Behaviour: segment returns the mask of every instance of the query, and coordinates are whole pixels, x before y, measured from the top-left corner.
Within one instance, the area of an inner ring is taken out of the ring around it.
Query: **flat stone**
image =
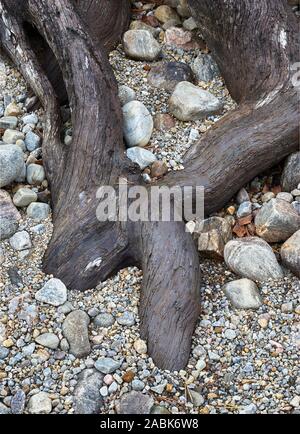
[[[57,349],[59,345],[59,338],[53,333],[44,333],[40,335],[34,340],[38,343],[38,344],[51,349]]]
[[[15,250],[19,251],[29,249],[32,247],[30,236],[27,231],[19,231],[14,234],[9,240],[11,247]]]
[[[251,280],[264,281],[271,279],[279,279],[283,277],[283,272],[277,261],[272,249],[265,241],[257,237],[246,237],[243,238],[232,240],[227,243],[224,250],[224,258],[227,265],[233,272],[243,277],[245,277]]]
[[[35,295],[36,300],[45,303],[55,306],[59,306],[64,304],[67,300],[67,288],[60,279],[54,278],[50,278],[44,285]]]
[[[0,129],[10,129],[14,130],[17,126],[18,122],[18,118],[14,116],[10,116],[6,117],[5,116],[0,118]]]
[[[8,185],[17,179],[21,175],[24,170],[25,163],[24,162],[23,153],[19,146],[15,145],[2,145],[0,148],[0,188],[4,186]]]
[[[197,42],[193,40],[193,36],[191,32],[187,30],[172,26],[174,27],[167,28],[165,32],[165,43],[171,47],[176,47],[185,50],[197,49],[199,46]]]
[[[201,54],[196,57],[191,66],[191,68],[196,77],[199,81],[207,82],[211,81],[221,75],[220,74],[219,69],[216,63],[210,54]]]
[[[228,283],[223,286],[223,290],[226,296],[229,300],[233,307],[240,309],[258,309],[262,305],[262,301],[256,284],[252,281],[246,278],[236,280]]]
[[[193,235],[194,239],[198,240],[198,251],[207,256],[210,257],[222,259],[223,257],[225,244],[229,241],[232,237],[231,227],[227,220],[220,217],[215,216],[204,220],[197,221],[193,231]]]
[[[39,392],[31,397],[28,404],[28,409],[29,413],[34,414],[47,414],[51,413],[52,409],[52,403],[47,393],[43,392]]]
[[[125,85],[121,85],[118,89],[118,95],[122,106],[123,106],[129,102],[132,101],[136,100],[136,92],[132,89],[129,87]]]
[[[87,369],[80,373],[80,378],[76,386],[74,393],[74,398],[73,405],[75,414],[99,414],[102,406],[103,402],[100,392],[103,382],[103,375],[96,371],[92,369]]]
[[[87,356],[91,350],[89,339],[88,327],[90,320],[88,315],[84,311],[78,310],[73,310],[67,317],[64,322],[62,326],[63,333],[65,337],[68,341],[70,346],[70,351],[74,356],[79,358]]]
[[[191,400],[193,404],[195,407],[199,407],[203,405],[205,400],[204,399],[202,395],[198,392],[194,390],[190,389],[188,391],[191,397]]]
[[[4,190],[0,190],[0,240],[6,239],[12,236],[17,230],[18,226],[18,222],[21,218],[21,215],[13,204],[11,199],[9,193]]]
[[[120,368],[120,362],[114,360],[114,359],[107,357],[106,358],[102,358],[98,359],[95,363],[95,367],[96,369],[104,374],[109,374],[114,372],[118,369]]]
[[[160,54],[161,50],[161,46],[159,44],[148,30],[129,30],[124,33],[123,40],[123,45],[125,53],[127,56],[133,59],[140,60],[152,61],[158,58]]]
[[[37,199],[37,194],[32,190],[28,188],[24,187],[19,189],[18,190],[13,197],[13,203],[18,207],[25,207],[29,205],[31,203],[36,201]]]
[[[190,67],[186,64],[182,62],[160,62],[152,67],[147,77],[148,83],[152,86],[158,88],[164,89],[168,91],[173,91],[177,84],[182,81],[189,82],[194,82],[194,76],[193,72]]]
[[[128,149],[127,149],[126,153],[128,158],[135,163],[138,164],[141,169],[143,169],[149,166],[156,161],[156,157],[152,152],[142,148],[138,147],[132,147]]]
[[[140,392],[135,391],[131,391],[131,392],[124,394],[117,405],[116,408],[118,414],[150,414],[150,411],[154,403],[154,399],[151,395],[147,395]]]
[[[282,245],[280,253],[283,265],[294,273],[296,276],[300,278],[300,230],[298,230]]]
[[[169,101],[170,112],[178,119],[183,121],[196,120],[204,118],[209,115],[220,113],[222,110],[223,105],[220,100],[210,93],[204,90],[199,88],[188,82],[180,82],[176,87]]]
[[[27,178],[27,182],[32,185],[40,185],[45,179],[45,172],[43,166],[36,164],[32,163],[34,164],[29,164],[27,167],[27,175],[26,173]]]
[[[24,137],[24,133],[21,132],[16,130],[10,129],[6,129],[3,135],[2,139],[4,143],[11,144],[15,144],[17,140],[23,140],[25,136]]]
[[[131,326],[135,324],[135,317],[133,313],[126,311],[121,315],[122,316],[117,317],[117,320],[118,324],[127,326]]]
[[[294,209],[291,204],[284,200],[272,199],[262,206],[255,218],[256,233],[262,238],[268,242],[278,242],[287,240],[288,238],[300,228],[300,217]]]
[[[34,220],[35,221],[39,222],[47,218],[50,214],[50,207],[47,203],[32,202],[28,207],[26,213],[27,211],[27,216]]]
[[[252,211],[252,204],[250,201],[246,201],[242,203],[241,203],[237,211],[237,218],[242,218],[251,215]]]
[[[287,157],[282,175],[281,182],[282,187],[283,191],[287,192],[291,192],[293,189],[297,188],[297,186],[300,182],[300,151],[294,153]]]
[[[30,151],[30,152],[35,150],[41,146],[41,137],[33,132],[32,131],[28,131],[25,137],[25,144],[28,151]]]
[[[123,131],[125,140],[128,147],[143,146],[147,145],[151,137],[153,129],[153,121],[152,117],[150,113],[144,104],[138,101],[131,101],[124,105],[123,109]]]
[[[114,324],[115,320],[113,316],[109,313],[100,313],[102,314],[98,314],[94,319],[93,322],[96,327],[103,327],[107,328],[112,326]]]

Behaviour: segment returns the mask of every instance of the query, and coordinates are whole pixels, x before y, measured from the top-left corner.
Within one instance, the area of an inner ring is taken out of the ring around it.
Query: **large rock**
[[[209,115],[220,113],[223,106],[220,100],[210,93],[195,86],[188,82],[180,82],[176,87],[169,101],[170,112],[178,119],[183,121],[196,120],[204,118]]]
[[[154,87],[165,89],[171,91],[175,88],[178,83],[183,81],[190,82],[194,81],[194,76],[192,71],[190,67],[186,64],[182,62],[161,62],[151,68],[147,78],[150,85]]]
[[[201,54],[196,57],[191,66],[192,70],[199,81],[202,81],[207,82],[212,80],[218,76],[219,75],[220,75],[218,67],[216,63],[213,59],[211,55],[207,54]]]
[[[18,222],[21,218],[20,214],[12,202],[9,194],[4,190],[0,190],[0,240],[2,240],[11,237],[17,230],[18,226]]]
[[[269,242],[278,242],[287,240],[288,238],[300,228],[300,217],[291,204],[286,201],[278,199],[272,199],[263,205],[256,216],[255,220],[256,232],[260,237]]]
[[[231,270],[240,276],[259,281],[265,281],[269,279],[278,279],[283,277],[283,272],[277,261],[272,249],[265,241],[257,237],[246,237],[244,238],[232,240],[227,243],[224,250],[224,258],[226,263]]]
[[[87,369],[80,373],[80,378],[76,386],[74,393],[73,405],[75,414],[99,414],[103,401],[100,393],[100,389],[103,383],[103,375],[98,372],[91,369]]]
[[[50,278],[45,284],[35,295],[36,300],[45,303],[55,306],[59,306],[64,304],[67,300],[67,288],[60,279],[54,278]]]
[[[231,227],[227,220],[220,217],[215,216],[196,223],[193,235],[195,239],[198,239],[198,251],[203,254],[209,257],[219,258],[223,258],[225,244],[232,238],[232,234]]]
[[[285,165],[282,176],[281,181],[282,189],[287,192],[291,192],[292,190],[297,188],[298,184],[300,184],[300,151],[292,154],[286,159]]]
[[[70,346],[70,351],[74,356],[79,358],[84,357],[90,353],[91,349],[89,340],[88,327],[90,320],[88,315],[84,311],[80,310],[73,310],[67,317],[64,322],[62,326],[63,333],[68,342]]]
[[[228,283],[223,286],[223,290],[225,294],[231,303],[234,308],[241,309],[256,309],[260,307],[262,303],[260,295],[256,284],[252,281],[248,279],[244,278],[242,279],[233,281]]]
[[[161,51],[161,47],[159,43],[155,39],[149,31],[145,30],[128,30],[123,37],[123,45],[126,55],[133,59],[140,60],[152,61],[158,58]]]
[[[37,195],[35,192],[28,188],[24,187],[19,189],[18,190],[13,197],[13,203],[18,207],[23,207],[27,206],[31,203],[36,201],[37,199]]]
[[[52,403],[47,393],[43,392],[39,392],[31,397],[28,404],[28,409],[29,413],[34,414],[47,414],[51,413],[52,409]]]
[[[133,147],[128,149],[127,149],[126,153],[128,158],[135,163],[138,164],[141,169],[143,169],[147,167],[157,160],[156,159],[155,155],[151,152],[145,149],[137,147]]]
[[[124,394],[117,405],[116,408],[118,414],[150,414],[150,410],[154,403],[154,399],[151,395],[143,394],[142,392],[132,391],[131,392]]]
[[[126,143],[128,147],[139,146],[143,146],[147,145],[151,137],[153,129],[153,121],[152,117],[150,113],[143,103],[136,101],[131,101],[124,105],[123,110],[123,131]]]
[[[0,148],[0,188],[4,186],[8,185],[17,179],[23,173],[25,164],[24,162],[23,153],[19,146],[15,145],[2,145]]]
[[[300,230],[299,230],[293,234],[282,246],[280,251],[282,262],[286,268],[290,269],[296,276],[300,278]]]

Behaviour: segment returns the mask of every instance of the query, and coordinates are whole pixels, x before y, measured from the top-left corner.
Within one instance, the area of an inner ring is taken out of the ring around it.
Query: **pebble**
[[[123,131],[126,143],[128,147],[142,146],[142,147],[147,145],[151,137],[153,129],[153,121],[152,117],[150,113],[144,104],[138,101],[131,101],[123,106]]]
[[[28,188],[24,187],[25,188],[19,188],[17,192],[14,194],[13,199],[13,203],[18,207],[24,207],[28,206],[31,202],[36,202],[37,200],[37,195],[35,192]]]
[[[19,231],[21,232],[16,232],[9,240],[9,242],[11,246],[14,250],[21,251],[21,250],[30,249],[32,246],[30,235],[25,231]]]
[[[3,142],[9,144],[14,144],[19,140],[23,140],[24,138],[24,134],[21,132],[16,130],[10,129],[6,129],[2,137]]]
[[[27,181],[30,185],[40,185],[45,179],[45,172],[43,166],[33,163],[34,164],[29,164],[27,167],[26,175]]]
[[[50,207],[48,204],[44,203],[36,202],[31,202],[27,209],[27,216],[37,222],[44,220],[49,216],[50,212]]]
[[[212,81],[212,80],[217,78],[220,74],[218,67],[216,63],[210,54],[199,54],[195,59],[192,64],[191,67],[196,77],[199,81],[208,82]],[[190,30],[192,29],[187,29]]]
[[[25,137],[25,145],[28,151],[33,151],[37,149],[41,146],[41,140],[40,136],[36,134],[31,131],[28,131]]]
[[[169,91],[173,91],[176,86],[179,82],[194,82],[194,76],[193,72],[190,67],[186,64],[182,62],[160,62],[152,67],[147,77],[148,82],[151,86]]]
[[[136,100],[136,92],[128,86],[124,85],[120,85],[118,91],[118,95],[122,106],[123,106],[129,102]]]
[[[145,341],[141,339],[139,339],[135,341],[133,345],[134,347],[134,348],[138,354],[146,354],[147,352],[147,345]]]
[[[154,399],[150,395],[144,394],[141,392],[135,391],[131,391],[131,392],[124,394],[117,405],[117,414],[150,414],[150,410],[154,403]]]
[[[118,324],[126,326],[131,326],[135,324],[135,318],[133,314],[134,313],[128,312],[124,312],[121,316],[117,317],[117,320]]]
[[[107,328],[112,326],[114,323],[115,321],[114,316],[108,313],[102,313],[100,314],[99,314],[94,318],[93,323],[94,323],[96,327],[103,327]]]
[[[0,189],[4,186],[8,185],[14,181],[20,176],[24,169],[24,164],[23,153],[20,148],[16,145],[1,145],[0,148]]]
[[[67,300],[67,288],[60,279],[54,278],[50,278],[44,285],[35,295],[36,300],[54,306],[59,306],[64,304]]]
[[[95,367],[96,369],[104,374],[110,374],[116,371],[120,366],[120,362],[118,362],[112,359],[113,358],[102,358],[98,359],[95,363]]]
[[[31,397],[28,404],[28,409],[29,413],[34,414],[47,414],[51,413],[52,407],[52,403],[47,393],[43,392],[39,392]]]
[[[149,166],[156,161],[156,156],[150,151],[149,150],[138,147],[132,147],[127,149],[126,153],[128,158],[135,163],[139,165],[140,169],[144,169]]]
[[[67,316],[62,325],[62,331],[70,346],[70,351],[75,357],[79,358],[87,356],[91,352],[91,348],[89,340],[88,326],[90,321],[89,317],[84,311],[80,310],[74,310]]]
[[[44,333],[40,335],[34,340],[38,343],[38,344],[51,349],[57,349],[59,345],[59,338],[53,333]]]
[[[225,294],[231,303],[234,308],[241,309],[258,309],[262,303],[260,295],[256,284],[252,281],[245,278],[229,282],[223,286],[223,290]]]

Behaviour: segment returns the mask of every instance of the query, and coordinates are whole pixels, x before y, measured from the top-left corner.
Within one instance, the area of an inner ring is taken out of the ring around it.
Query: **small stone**
[[[18,207],[25,207],[29,205],[30,203],[38,201],[37,200],[37,195],[35,192],[28,188],[27,189],[26,187],[18,189],[13,198],[13,203]]]
[[[14,344],[13,340],[10,338],[7,339],[2,342],[3,347],[7,348],[11,348]]]
[[[108,390],[107,386],[104,386],[100,388],[100,392],[101,396],[105,397],[108,396]]]
[[[24,139],[24,135],[22,132],[15,130],[10,129],[6,129],[5,133],[3,135],[2,139],[4,143],[11,144],[15,144],[17,140],[22,140]]]
[[[223,258],[225,244],[232,238],[231,226],[226,220],[220,217],[215,216],[204,220],[197,221],[194,230],[193,235],[196,240],[198,239],[198,251],[205,255],[209,257],[219,258]]]
[[[0,129],[9,129],[14,130],[17,126],[18,122],[18,118],[14,116],[10,116],[6,117],[1,117],[0,120]]]
[[[231,303],[234,308],[241,309],[258,309],[262,303],[257,286],[254,282],[248,279],[244,278],[245,279],[236,280],[228,283],[223,286],[223,290],[225,294]]]
[[[257,410],[257,408],[255,404],[252,403],[248,405],[241,408],[242,409],[238,412],[241,414],[256,414]]]
[[[54,278],[50,278],[45,284],[35,295],[36,300],[45,303],[55,306],[59,306],[64,304],[67,300],[67,288],[60,279]]]
[[[183,29],[181,28],[176,27],[172,26],[174,27],[167,28],[165,34],[165,44],[170,46],[171,47],[175,47],[180,48],[184,50],[189,50],[199,48],[199,46],[197,42],[193,40],[193,36],[191,32]]]
[[[263,240],[257,237],[246,237],[243,238],[232,240],[227,243],[224,250],[224,258],[227,265],[231,270],[237,274],[252,280],[265,281],[269,279],[279,279],[283,277],[283,273],[270,246]]]
[[[145,149],[138,147],[132,147],[128,149],[127,149],[126,153],[128,158],[135,163],[139,165],[139,166],[142,170],[149,166],[156,161],[156,159],[155,155],[151,152]]]
[[[0,402],[0,415],[9,414],[11,414],[10,408],[6,406]],[[3,378],[5,378],[4,376]]]
[[[272,199],[263,206],[255,217],[256,233],[267,242],[276,242],[285,241],[300,228],[300,217],[294,209],[291,204],[283,200]]]
[[[220,113],[222,110],[223,106],[219,99],[210,93],[188,82],[185,81],[178,84],[177,85],[169,101],[170,112],[177,118],[183,121],[196,120],[204,118],[209,115]]]
[[[38,343],[38,344],[51,349],[57,349],[59,345],[59,338],[53,333],[44,333],[40,335],[34,340]]]
[[[47,393],[43,392],[39,392],[31,397],[28,404],[28,409],[29,413],[34,414],[47,414],[51,413],[52,409],[52,403]]]
[[[0,145],[0,188],[4,186],[8,185],[17,179],[23,173],[25,164],[24,163],[23,153],[18,145]]]
[[[199,54],[195,59],[192,64],[191,67],[196,77],[199,81],[209,82],[216,78],[220,75],[219,69],[216,63],[210,54]]]
[[[284,313],[289,313],[293,312],[294,308],[294,304],[293,302],[289,302],[287,303],[283,303],[281,307],[281,311]]]
[[[88,315],[84,311],[78,310],[73,310],[67,317],[63,323],[62,327],[63,333],[68,342],[70,346],[70,351],[74,356],[79,358],[84,357],[90,353],[91,349],[89,338],[88,327],[90,320]]]
[[[194,75],[190,67],[186,64],[182,62],[160,62],[152,67],[148,75],[147,79],[149,84],[154,87],[164,89],[168,91],[173,91],[177,84],[182,81],[187,82],[194,82]]]
[[[113,394],[117,392],[118,388],[118,384],[115,382],[114,382],[109,386],[108,391],[109,394]]]
[[[237,218],[242,218],[251,215],[252,211],[252,204],[250,201],[246,201],[242,203],[241,203],[237,211]]]
[[[175,121],[173,117],[168,114],[163,113],[159,113],[155,115],[154,120],[154,127],[159,131],[167,131],[175,126]]]
[[[26,178],[27,176],[27,182],[32,185],[40,185],[45,179],[45,172],[43,166],[42,166],[38,164],[29,164],[27,167]]]
[[[118,414],[150,414],[150,411],[154,403],[152,396],[144,394],[140,392],[135,391],[131,391],[131,392],[124,394],[117,405],[116,408]]]
[[[170,20],[174,20],[180,24],[182,22],[181,21],[176,11],[169,6],[167,5],[160,5],[162,6],[158,6],[155,11],[155,16],[160,22],[165,23]]]
[[[24,412],[26,395],[22,389],[20,389],[12,396],[11,403],[11,410],[12,414],[21,414]]]
[[[300,396],[296,396],[290,401],[290,405],[296,408],[299,407],[300,407]]]
[[[133,390],[136,391],[142,391],[145,387],[145,385],[143,381],[136,379],[132,381],[131,385]]]
[[[30,236],[27,231],[22,231],[15,233],[9,240],[11,247],[15,250],[19,251],[29,249],[32,247]]]
[[[36,134],[31,131],[28,131],[25,137],[25,144],[28,151],[33,151],[41,146],[41,140],[40,136]]]
[[[248,202],[250,200],[248,192],[244,189],[246,188],[242,188],[238,193],[236,197],[236,200],[239,205],[243,203],[244,202]]]
[[[133,59],[140,60],[152,61],[156,59],[159,55],[161,51],[161,47],[159,43],[155,39],[149,31],[145,30],[129,30],[124,33],[123,40],[123,44],[124,50],[126,55]]]
[[[198,28],[198,26],[196,22],[193,17],[190,17],[183,22],[183,27],[187,30],[192,31]]]
[[[133,313],[125,311],[121,316],[117,317],[117,322],[121,325],[127,326],[131,326],[135,324],[135,318]]]
[[[132,30],[145,30],[151,33],[151,35],[155,37],[157,35],[158,31],[157,29],[145,23],[140,20],[135,20],[131,22],[130,25],[129,29]]]
[[[37,202],[33,202],[28,206],[27,211],[27,216],[34,220],[38,222],[43,220],[47,218],[49,216],[50,212],[50,207],[48,204],[44,203]]]
[[[95,363],[95,367],[96,369],[104,374],[109,374],[115,372],[120,366],[120,362],[115,361],[114,359],[107,357],[106,358],[102,358],[98,359]]]
[[[293,234],[282,246],[280,252],[283,265],[294,273],[298,277],[300,278],[300,230],[299,230]]]
[[[34,113],[26,115],[22,118],[22,121],[24,125],[31,124],[37,124],[38,122],[38,116]]]
[[[14,101],[7,105],[7,106],[4,113],[5,116],[18,116],[22,114],[22,110]]]
[[[269,201],[275,197],[275,194],[272,192],[268,192],[264,194],[263,195],[261,199],[263,203],[265,203]]]
[[[112,326],[114,324],[115,320],[113,316],[109,313],[100,313],[102,314],[98,314],[94,319],[93,323],[98,327],[103,327],[107,328]]]
[[[99,414],[103,402],[102,398],[100,394],[100,389],[102,386],[103,376],[98,372],[91,369],[87,369],[81,372],[79,381],[76,386],[74,393],[74,410],[75,414]]]
[[[136,92],[132,89],[129,87],[125,85],[120,85],[118,91],[118,95],[122,106],[123,106],[129,102],[136,100]]]
[[[0,190],[0,240],[6,239],[12,236],[17,230],[18,226],[18,222],[21,218],[21,215],[13,204],[11,199],[9,193],[3,190]]]
[[[204,399],[202,395],[194,390],[190,389],[189,389],[188,393],[190,394],[191,400],[194,406],[197,407],[202,406],[205,400]]]
[[[196,369],[197,371],[201,371],[205,369],[206,367],[206,362],[202,359],[200,359],[196,364]]]
[[[138,354],[146,354],[147,352],[147,345],[145,341],[141,339],[137,339],[133,344],[134,348]]]
[[[10,352],[9,349],[2,346],[0,346],[0,360],[3,360],[7,358]]]
[[[109,386],[113,383],[114,379],[112,375],[108,374],[104,376],[103,380],[106,385]]]
[[[151,177],[153,178],[157,178],[161,177],[167,173],[168,172],[168,168],[165,163],[159,160],[156,160],[151,166]]]
[[[166,408],[160,405],[154,405],[151,409],[151,414],[170,414],[170,411]]]
[[[136,101],[131,101],[126,104],[123,108],[123,131],[126,143],[128,147],[143,146],[147,145],[151,137],[153,129],[153,121],[152,117],[150,113],[143,103]]]
[[[258,320],[258,324],[259,324],[261,328],[265,329],[267,328],[269,323],[270,317],[268,314],[263,314],[259,316]]]
[[[224,335],[225,338],[229,340],[234,340],[236,338],[236,334],[235,330],[230,329],[226,329],[228,330],[225,330]]]

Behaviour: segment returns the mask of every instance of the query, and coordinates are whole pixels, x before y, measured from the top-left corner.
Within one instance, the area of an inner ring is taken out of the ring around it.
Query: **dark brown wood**
[[[108,8],[112,3],[105,0],[84,3],[82,11],[77,0],[22,0],[22,16],[26,24],[15,16],[13,5],[16,0],[0,0],[0,38],[2,46],[15,62],[45,108],[47,121],[44,129],[43,157],[52,195],[54,233],[44,259],[44,270],[62,279],[68,287],[81,290],[93,287],[124,266],[137,265],[143,270],[140,310],[142,336],[147,340],[150,355],[158,366],[165,369],[182,369],[188,360],[191,338],[199,312],[199,298],[200,277],[197,253],[191,237],[185,230],[183,222],[99,222],[96,217],[96,194],[98,187],[106,185],[115,186],[120,177],[127,178],[130,184],[142,184],[140,172],[124,155],[121,109],[117,94],[117,84],[109,64],[105,49],[92,32],[98,27],[108,41],[117,39],[110,37],[109,26],[102,22],[105,12],[100,10],[102,5]],[[205,186],[205,209],[208,214],[222,207],[242,185],[299,147],[299,109],[297,93],[291,82],[291,63],[295,61],[299,43],[297,24],[285,2],[261,0],[213,0],[190,0],[190,5],[201,26],[201,30],[215,56],[230,92],[240,106],[221,120],[196,144],[187,152],[184,171],[169,174],[159,181],[156,185]],[[48,49],[59,67],[72,112],[73,139],[69,147],[60,142],[60,122],[57,86],[40,62],[40,56],[33,42],[40,38],[40,49]],[[110,23],[118,22],[119,11],[115,10],[108,14]],[[128,11],[125,7],[121,20],[124,24]]]

